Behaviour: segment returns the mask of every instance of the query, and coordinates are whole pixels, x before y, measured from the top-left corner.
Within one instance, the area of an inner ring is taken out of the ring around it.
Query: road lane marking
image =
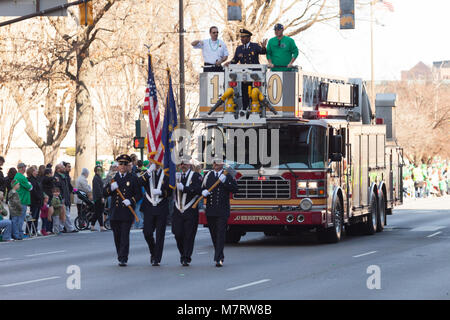
[[[423,226],[415,228],[414,228],[410,231],[419,232],[432,232],[440,230],[445,228],[445,226]]]
[[[247,287],[255,285],[266,282],[271,281],[271,279],[265,279],[257,281],[242,285],[226,289],[228,291],[232,291]]]
[[[13,258],[2,258],[1,260],[0,258],[0,262],[3,261],[13,260],[11,259]]]
[[[429,238],[430,238],[442,233],[442,231],[441,231],[434,233],[426,237]]]
[[[376,253],[378,251],[372,251],[358,255],[352,256],[355,258],[356,258],[360,257],[365,256]]]
[[[47,255],[61,253],[66,252],[66,250],[62,250],[60,251],[56,251],[50,252],[40,253],[28,255],[25,256],[29,257],[33,257],[36,256]]]
[[[27,281],[15,283],[5,285],[1,285],[1,287],[10,287],[22,285],[39,282],[43,281],[57,279],[62,277],[56,276],[54,277],[52,277],[39,279]]]

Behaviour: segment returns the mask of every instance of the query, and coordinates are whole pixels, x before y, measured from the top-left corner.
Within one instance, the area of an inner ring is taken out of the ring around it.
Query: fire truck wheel
[[[242,233],[231,229],[226,231],[226,237],[225,242],[229,244],[235,244],[239,242],[242,235]]]
[[[318,238],[321,243],[336,243],[340,241],[342,237],[343,231],[343,212],[341,202],[338,200],[336,203],[334,212],[333,217],[334,222],[334,226],[330,228],[327,228],[318,232]]]
[[[386,206],[385,201],[385,197],[383,192],[381,192],[378,203],[378,208],[379,208],[378,212],[379,212],[377,224],[377,232],[382,232],[384,228],[384,227],[387,223]]]
[[[377,199],[374,193],[371,198],[368,215],[367,216],[367,220],[364,226],[364,230],[366,235],[372,235],[376,233],[379,218],[379,212],[377,200]]]

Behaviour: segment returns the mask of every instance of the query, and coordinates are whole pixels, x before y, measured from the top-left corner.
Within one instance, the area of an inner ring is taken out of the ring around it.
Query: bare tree
[[[8,91],[6,87],[2,87],[0,90],[0,117],[1,121],[0,132],[0,155],[6,156],[11,146],[13,135],[17,125],[21,119],[20,114],[14,101],[10,96]]]
[[[396,117],[396,133],[399,144],[404,148],[406,157],[414,164],[429,163],[435,155],[440,155],[444,157],[450,157],[450,152],[448,146],[448,138],[450,135],[450,85],[442,83],[438,83],[414,81],[402,81],[400,82],[390,82],[377,88],[377,92],[393,92],[397,93],[397,107],[395,111]]]

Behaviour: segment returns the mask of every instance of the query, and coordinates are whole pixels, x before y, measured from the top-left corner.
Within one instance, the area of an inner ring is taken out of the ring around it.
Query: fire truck
[[[202,123],[205,132],[202,136],[200,159],[209,164],[214,151],[211,144],[227,150],[225,160],[227,170],[235,176],[240,190],[230,197],[231,210],[227,228],[227,243],[236,243],[248,232],[263,232],[268,236],[316,231],[320,242],[327,243],[338,243],[345,234],[364,234],[371,235],[382,231],[394,206],[402,203],[402,148],[397,145],[395,138],[395,94],[377,94],[375,108],[371,106],[364,81],[358,78],[341,78],[306,72],[296,67],[287,71],[273,71],[265,65],[245,65],[235,64],[225,68],[223,72],[204,72],[200,74],[200,94],[199,117],[190,120]],[[277,155],[277,161],[270,162],[255,158],[255,154],[265,153]],[[207,225],[206,217],[201,210],[199,218],[199,224]],[[241,136],[240,143],[235,141]]]

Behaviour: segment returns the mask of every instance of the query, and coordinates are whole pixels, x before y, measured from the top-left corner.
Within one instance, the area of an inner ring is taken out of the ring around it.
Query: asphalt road
[[[409,299],[450,299],[450,196],[443,198],[412,201],[394,210],[394,215],[388,217],[388,225],[384,232],[369,236],[347,237],[338,244],[324,245],[318,243],[314,235],[298,237],[266,237],[261,233],[248,233],[239,244],[225,246],[225,267],[216,269],[213,262],[213,249],[208,230],[200,226],[196,239],[191,267],[181,267],[175,240],[168,227],[162,263],[160,267],[152,267],[149,262],[149,253],[141,230],[132,231],[129,265],[125,268],[118,267],[111,232],[85,232],[58,236],[40,237],[20,242],[0,243],[0,296],[4,299],[211,299]],[[80,289],[69,289],[73,274],[70,265],[80,270]],[[369,283],[380,288],[368,289],[367,284],[369,276]]]

